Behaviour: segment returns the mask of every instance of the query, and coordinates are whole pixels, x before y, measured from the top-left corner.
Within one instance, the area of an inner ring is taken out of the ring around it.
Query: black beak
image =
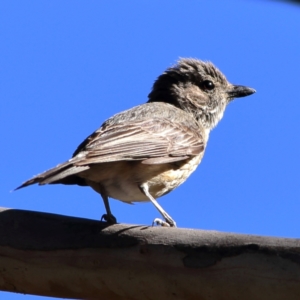
[[[253,89],[245,86],[235,85],[233,85],[229,91],[227,93],[230,99],[242,97],[248,96],[256,92],[257,91]]]

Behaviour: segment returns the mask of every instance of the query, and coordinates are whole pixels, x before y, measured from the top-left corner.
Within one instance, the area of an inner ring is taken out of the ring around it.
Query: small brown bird
[[[169,226],[176,226],[175,222],[158,203],[155,199],[170,192],[185,181],[200,163],[204,153],[208,139],[210,130],[214,128],[223,116],[226,107],[234,98],[247,96],[255,93],[254,89],[229,83],[224,75],[211,63],[193,59],[183,58],[174,66],[167,69],[154,83],[148,102],[115,115],[103,123],[101,127],[88,137],[78,146],[71,159],[23,183],[18,189],[33,184],[74,184],[91,187],[102,196],[106,210],[106,214],[102,216],[107,222],[116,223],[116,219],[111,213],[108,196],[129,203],[134,202],[149,201],[153,203],[165,220],[157,223]]]

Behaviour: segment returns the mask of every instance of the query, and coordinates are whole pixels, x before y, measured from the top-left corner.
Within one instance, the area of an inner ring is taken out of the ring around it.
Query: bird
[[[34,184],[58,184],[88,186],[101,195],[107,212],[101,218],[109,224],[115,224],[117,220],[110,210],[109,197],[128,203],[139,202],[152,202],[162,217],[154,220],[156,224],[171,227],[176,227],[176,223],[168,213],[161,206],[156,199],[170,192],[183,183],[199,165],[204,155],[210,132],[222,118],[227,105],[235,98],[247,96],[256,92],[253,88],[231,84],[220,70],[210,62],[192,58],[180,58],[175,64],[168,68],[155,80],[147,102],[116,114],[108,119],[79,145],[69,160],[24,182],[18,189]]]

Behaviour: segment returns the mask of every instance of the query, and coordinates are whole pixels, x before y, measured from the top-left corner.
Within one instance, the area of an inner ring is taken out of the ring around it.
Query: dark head
[[[247,87],[230,84],[222,73],[210,62],[205,62],[195,59],[190,59],[184,58],[179,60],[176,65],[166,70],[163,74],[158,77],[153,86],[152,92],[148,95],[149,99],[148,102],[164,102],[169,103],[177,107],[193,114],[196,119],[206,128],[211,129],[217,124],[222,117],[228,103],[235,98],[247,96],[253,94],[255,90]]]

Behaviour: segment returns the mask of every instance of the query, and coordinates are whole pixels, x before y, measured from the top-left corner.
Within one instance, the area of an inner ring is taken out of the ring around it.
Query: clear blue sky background
[[[97,219],[105,212],[101,197],[89,188],[73,186],[34,186],[12,193],[8,192],[30,177],[68,159],[81,141],[100,126],[102,122],[113,114],[145,102],[155,78],[180,57],[193,57],[211,61],[223,71],[232,83],[247,85],[258,90],[255,95],[235,100],[228,108],[223,119],[211,134],[206,153],[200,166],[185,183],[176,190],[160,199],[160,203],[176,221],[179,227],[194,228],[283,237],[300,237],[299,218],[300,209],[299,158],[300,138],[299,134],[300,120],[299,68],[300,64],[300,6],[277,1],[221,1],[217,0],[203,1],[34,1],[2,1],[0,5],[0,81],[1,159],[0,206]],[[145,204],[127,205],[111,199],[111,208],[120,223],[149,224],[159,214],[150,203]],[[6,293],[0,293],[0,299],[36,299],[37,297]]]

